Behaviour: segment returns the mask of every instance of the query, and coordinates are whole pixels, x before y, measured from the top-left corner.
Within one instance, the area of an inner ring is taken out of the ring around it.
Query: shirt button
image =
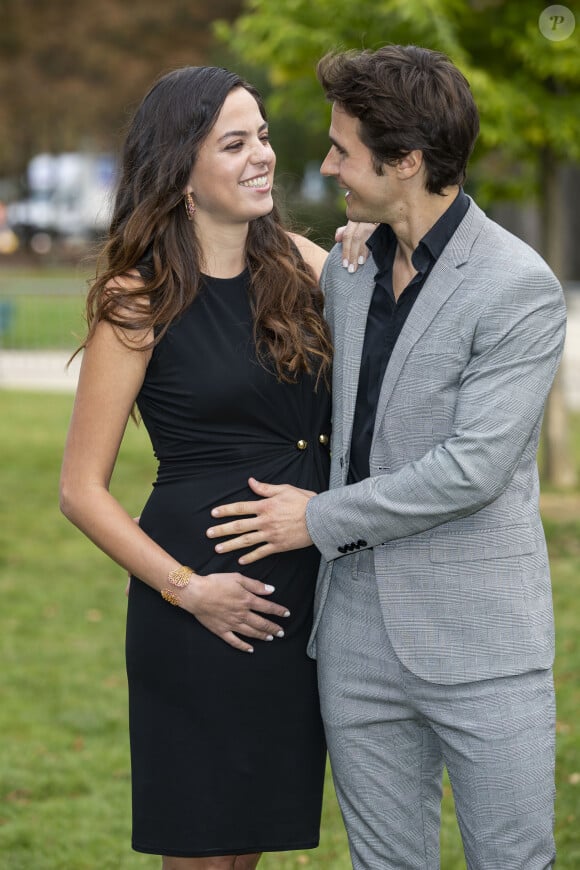
[[[320,444],[324,446],[326,446],[329,442],[329,436],[325,434],[320,434],[318,439]]]
[[[307,449],[308,443],[305,439],[300,439],[296,444],[297,449],[302,450],[303,450]]]

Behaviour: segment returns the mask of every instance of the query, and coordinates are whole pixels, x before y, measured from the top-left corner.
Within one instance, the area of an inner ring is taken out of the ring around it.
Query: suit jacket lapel
[[[338,386],[342,390],[343,406],[343,455],[348,455],[351,440],[354,414],[358,385],[362,352],[364,341],[368,312],[375,286],[374,279],[376,268],[371,257],[372,271],[359,270],[353,275],[348,277],[352,283],[352,292],[346,317],[342,366],[342,385]]]
[[[378,422],[382,419],[402,368],[411,350],[427,329],[435,316],[463,280],[460,266],[467,261],[471,247],[481,229],[485,220],[485,214],[471,200],[470,207],[454,235],[437,261],[425,284],[421,290],[398,338],[386,370],[378,402],[375,423],[375,434],[378,429]]]

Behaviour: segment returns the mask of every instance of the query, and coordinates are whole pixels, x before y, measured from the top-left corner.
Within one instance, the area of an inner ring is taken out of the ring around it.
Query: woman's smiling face
[[[196,207],[195,219],[206,219],[214,223],[236,223],[245,222],[268,214],[273,208],[272,192],[273,176],[276,158],[269,141],[268,127],[253,96],[241,86],[228,93],[215,124],[200,149],[185,192],[192,194]]]

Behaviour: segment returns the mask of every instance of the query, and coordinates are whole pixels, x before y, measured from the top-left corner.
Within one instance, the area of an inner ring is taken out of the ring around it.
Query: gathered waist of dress
[[[329,436],[324,432],[309,437],[258,444],[245,442],[237,445],[227,444],[205,445],[194,451],[189,451],[179,455],[159,456],[156,485],[181,480],[185,478],[215,476],[220,474],[235,474],[239,469],[247,477],[247,469],[255,469],[252,473],[257,475],[263,469],[276,464],[286,465],[295,462],[307,462],[313,459],[313,452],[328,455]]]

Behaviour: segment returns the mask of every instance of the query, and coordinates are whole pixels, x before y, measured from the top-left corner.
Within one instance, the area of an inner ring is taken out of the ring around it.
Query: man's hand
[[[213,526],[207,530],[207,537],[214,538],[236,535],[233,539],[216,545],[215,550],[220,554],[243,548],[255,546],[254,550],[240,557],[239,563],[245,565],[259,560],[271,554],[311,546],[312,542],[306,524],[305,516],[307,503],[316,493],[287,485],[273,485],[261,483],[250,477],[249,484],[251,489],[263,499],[215,507],[211,513],[214,518],[237,517],[242,516],[246,518]]]

